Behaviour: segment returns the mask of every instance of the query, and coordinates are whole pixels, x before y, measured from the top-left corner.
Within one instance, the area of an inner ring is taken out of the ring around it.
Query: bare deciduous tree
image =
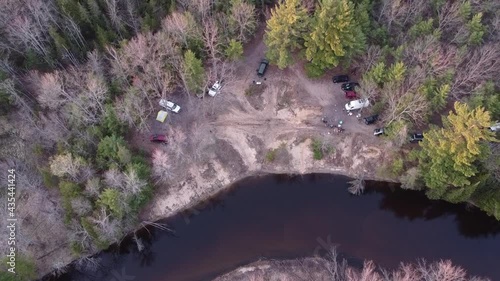
[[[118,242],[122,234],[121,229],[120,222],[112,218],[110,214],[107,214],[106,208],[101,208],[101,209],[96,218],[91,218],[91,221],[96,225],[100,235],[100,239],[107,241],[114,242]]]
[[[100,179],[101,178],[95,177],[88,180],[87,181],[85,185],[85,193],[89,195],[89,196],[96,197],[100,194],[101,190],[101,186]]]
[[[64,154],[60,154],[53,157],[50,161],[50,167],[51,173],[57,176],[62,177],[67,176],[75,181],[77,179],[81,169],[85,164],[83,159],[79,157],[75,157],[70,153],[66,153]]]
[[[252,34],[257,26],[254,7],[246,2],[242,0],[233,1],[230,11],[229,18],[229,25],[232,30],[232,32],[236,37],[236,39],[242,42],[246,42],[249,38],[249,35]]]
[[[213,64],[217,62],[220,58],[220,52],[221,54],[220,46],[221,44],[219,34],[219,29],[215,20],[211,19],[206,19],[203,25],[203,40],[205,48]]]
[[[71,200],[71,205],[73,210],[76,214],[80,216],[84,216],[92,211],[92,205],[90,201],[86,198],[82,196],[78,197]]]
[[[469,50],[467,54],[463,56],[463,59],[457,68],[457,71],[455,79],[451,89],[451,93],[454,97],[459,99],[470,94],[472,91],[481,81],[494,80],[500,75],[500,51],[494,42],[480,46],[478,49]]]
[[[365,183],[363,175],[360,174],[353,180],[349,182],[349,185],[348,190],[351,194],[356,195],[361,195],[363,192],[365,187]]]
[[[106,6],[108,16],[113,27],[116,31],[120,34],[123,29],[125,24],[123,18],[122,19],[122,14],[120,10],[119,1],[117,0],[105,0],[104,2]]]
[[[144,104],[143,96],[137,94],[138,90],[133,87],[129,87],[123,96],[115,102],[115,108],[117,115],[119,119],[130,127],[134,127],[141,131],[146,131],[148,128],[147,119],[151,112],[151,108]]]
[[[382,96],[387,106],[382,119],[388,125],[395,121],[403,120],[408,122],[412,122],[419,124],[424,121],[424,118],[428,112],[429,108],[429,103],[424,94],[419,92],[418,89],[422,84],[425,78],[425,74],[423,69],[416,67],[411,73],[406,76],[405,80],[401,83],[390,82],[385,84]]]
[[[500,182],[500,144],[498,143],[489,143],[489,145],[491,153],[488,157],[484,162],[486,168],[495,179],[499,182]]]
[[[441,31],[445,33],[449,33],[458,28],[458,26],[463,24],[463,20],[460,15],[460,6],[464,3],[461,1],[445,1],[437,11],[438,17],[438,26]]]
[[[388,30],[391,31],[394,25],[401,28],[409,25],[415,23],[416,20],[422,17],[423,13],[430,8],[430,4],[427,0],[407,1],[403,1],[383,0],[381,4],[379,16],[378,21],[384,22],[387,26]]]
[[[188,45],[188,39],[193,38],[200,37],[201,33],[193,16],[193,15],[188,12],[180,13],[182,12],[174,12],[165,18],[162,22],[162,31],[169,35],[175,42],[180,44],[185,47],[189,46]]]
[[[382,49],[377,45],[370,45],[364,54],[358,58],[354,60],[353,65],[353,66],[358,72],[365,73],[377,63],[379,62],[382,57],[383,53]]]
[[[125,181],[125,177],[124,176],[118,169],[114,168],[111,169],[106,171],[103,176],[105,182],[107,186],[118,189],[122,189],[124,185]]]
[[[152,154],[152,162],[153,168],[152,166],[153,176],[156,178],[161,182],[167,182],[171,175],[170,173],[171,165],[169,161],[170,157],[167,153],[159,149],[155,149]]]
[[[147,181],[140,179],[138,175],[137,174],[136,170],[132,169],[128,169],[124,174],[124,180],[123,191],[127,194],[136,194],[142,191],[147,185]]]
[[[48,33],[50,27],[56,25],[56,12],[52,1],[32,0],[20,1],[22,2],[6,0],[5,5],[1,8],[6,8],[3,14],[5,17],[5,30],[7,37],[13,46],[13,49],[20,49],[24,52],[29,50],[33,50],[44,57],[48,57],[50,50],[50,37]]]

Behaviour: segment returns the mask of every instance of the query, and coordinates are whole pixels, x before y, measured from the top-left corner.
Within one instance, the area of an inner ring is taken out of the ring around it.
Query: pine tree
[[[285,68],[293,63],[291,52],[298,48],[307,28],[308,22],[308,17],[306,8],[303,6],[300,0],[286,0],[280,3],[272,12],[272,16],[267,23],[266,32],[264,40],[268,49],[266,55],[270,61],[281,69]]]
[[[184,55],[183,69],[185,80],[185,82],[189,92],[198,92],[201,88],[203,83],[204,75],[204,71],[203,66],[201,60],[196,58],[195,54],[191,50],[187,50]]]
[[[69,46],[65,38],[59,34],[57,30],[52,27],[49,29],[49,33],[52,38],[54,42],[56,51],[58,56],[58,58],[64,57],[69,49]]]
[[[359,53],[365,46],[365,36],[360,26],[355,19],[355,15],[354,4],[348,0],[322,0],[317,8],[311,25],[313,28],[310,35],[306,37],[306,56],[310,63],[307,67],[308,74],[311,76],[319,76],[323,74],[326,69],[335,67],[339,64],[341,60],[347,61],[355,54]]]
[[[406,67],[404,63],[402,62],[398,62],[394,64],[391,67],[388,71],[387,78],[388,76],[388,81],[399,82],[403,80],[405,76],[406,71]]]
[[[478,45],[482,43],[484,34],[485,34],[486,29],[484,25],[482,23],[482,13],[478,13],[473,16],[471,20],[467,23],[467,26],[469,30],[469,34],[468,43],[472,45]]]
[[[480,182],[481,178],[477,164],[478,160],[484,159],[487,148],[484,141],[497,141],[490,131],[483,129],[491,125],[490,114],[481,107],[472,110],[465,104],[456,102],[454,106],[455,112],[450,112],[448,116],[443,120],[444,128],[433,128],[426,133],[424,140],[421,144],[422,149],[419,155],[419,167],[422,173],[426,185],[429,189],[427,193],[431,199],[444,199],[451,202],[461,202],[470,198]]]
[[[233,39],[231,39],[228,46],[225,50],[225,54],[228,59],[233,61],[236,60],[240,59],[243,53],[243,47],[241,42]]]

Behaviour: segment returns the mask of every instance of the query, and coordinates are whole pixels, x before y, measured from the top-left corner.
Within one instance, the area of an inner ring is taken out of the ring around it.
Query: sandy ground
[[[245,59],[237,64],[235,79],[226,82],[221,92],[213,98],[195,99],[179,95],[176,100],[183,108],[181,112],[171,117],[165,124],[152,126],[154,132],[166,133],[170,139],[169,145],[150,145],[144,135],[135,143],[150,151],[159,149],[172,156],[170,160],[169,179],[157,188],[154,200],[142,214],[141,219],[154,220],[172,215],[196,204],[228,187],[231,183],[248,176],[266,173],[302,174],[315,172],[343,174],[375,179],[377,168],[386,155],[390,144],[372,135],[374,127],[366,125],[354,116],[348,116],[343,107],[347,101],[339,84],[332,84],[330,74],[321,79],[312,80],[306,77],[300,64],[285,70],[280,70],[273,66],[269,67],[264,79],[259,79],[255,71],[265,52],[261,31],[245,50]],[[323,160],[314,160],[310,146],[313,139],[320,140],[333,149]],[[346,132],[336,133],[321,120],[325,116],[329,124],[337,125],[341,120]],[[253,85],[253,81],[261,82],[263,91],[247,95],[246,90]],[[267,161],[266,154],[274,148],[277,152],[274,161]],[[370,110],[365,110],[361,115],[368,116]]]

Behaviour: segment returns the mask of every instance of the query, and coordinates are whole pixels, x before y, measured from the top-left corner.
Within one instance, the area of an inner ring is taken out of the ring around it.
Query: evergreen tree
[[[272,17],[268,20],[266,30],[264,41],[268,48],[266,56],[272,63],[277,65],[281,70],[292,64],[291,52],[299,47],[302,39],[307,28],[308,22],[308,17],[306,8],[303,6],[300,0],[286,0],[280,3],[272,12]]]
[[[358,53],[365,48],[365,36],[360,26],[355,19],[355,15],[354,4],[348,0],[322,0],[317,8],[311,25],[313,30],[310,35],[306,37],[306,56],[310,63],[307,67],[308,74],[311,76],[319,76],[323,74],[326,69],[336,67],[342,59],[347,62],[353,55]]]
[[[103,205],[104,206],[109,209],[116,218],[122,218],[122,217],[124,213],[124,209],[122,205],[122,201],[123,201],[122,195],[118,190],[110,188],[106,188],[99,196],[98,203]]]
[[[205,72],[204,74],[204,69],[201,60],[196,58],[195,54],[191,50],[187,50],[184,55],[183,68],[183,72],[187,89],[190,92],[198,92],[201,88],[203,83]]]
[[[467,200],[476,189],[481,179],[477,163],[486,156],[487,148],[485,141],[496,141],[492,133],[484,129],[491,124],[489,112],[480,107],[472,110],[465,104],[456,102],[454,106],[455,112],[450,112],[448,116],[443,120],[444,128],[433,128],[426,133],[424,140],[421,144],[422,149],[419,155],[419,167],[422,173],[426,185],[429,189],[427,193],[430,199],[443,199],[455,203]]]
[[[104,168],[116,165],[122,164],[119,155],[119,150],[127,149],[126,143],[122,137],[118,137],[114,135],[110,136],[107,136],[100,141],[98,145],[97,152],[97,164],[101,167],[99,168]]]
[[[233,61],[237,60],[241,58],[243,53],[243,46],[241,42],[234,39],[231,39],[229,43],[229,44],[225,50],[225,54],[228,59]]]
[[[471,20],[467,23],[467,26],[469,30],[469,34],[468,43],[471,45],[478,45],[482,43],[484,34],[485,34],[486,29],[484,25],[481,23],[483,14],[482,13],[478,13],[473,16]]]
[[[55,28],[51,27],[49,30],[49,33],[52,38],[54,42],[54,44],[58,58],[60,58],[64,57],[69,50],[69,45],[64,37],[58,33],[58,32]]]

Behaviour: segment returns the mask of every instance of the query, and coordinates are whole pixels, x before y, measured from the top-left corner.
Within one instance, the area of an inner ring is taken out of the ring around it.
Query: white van
[[[348,111],[360,109],[366,107],[367,107],[371,104],[370,103],[368,99],[360,99],[358,100],[354,100],[349,102],[345,105],[345,109]]]
[[[493,132],[495,132],[500,131],[500,122],[498,123],[497,123],[489,127],[489,130]]]

